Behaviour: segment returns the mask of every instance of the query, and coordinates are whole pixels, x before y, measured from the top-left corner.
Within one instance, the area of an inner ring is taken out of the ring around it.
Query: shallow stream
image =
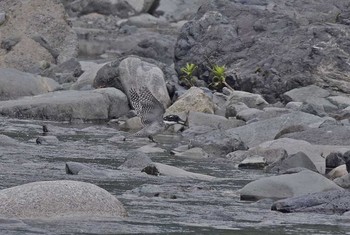
[[[134,234],[138,233],[167,234],[187,233],[198,234],[270,234],[350,234],[349,218],[336,215],[308,214],[304,213],[284,214],[270,210],[271,201],[251,202],[239,201],[239,189],[250,181],[266,176],[262,171],[240,170],[223,160],[208,160],[202,161],[177,158],[169,153],[171,149],[185,142],[179,136],[165,135],[158,137],[158,146],[167,151],[160,153],[148,154],[153,161],[172,165],[193,172],[215,176],[220,179],[210,182],[162,176],[150,176],[143,173],[116,169],[124,162],[128,153],[139,147],[150,144],[147,139],[124,143],[109,141],[110,138],[123,133],[113,126],[106,124],[84,124],[46,123],[50,130],[49,134],[58,137],[59,143],[38,145],[34,141],[42,132],[42,121],[8,119],[0,118],[0,134],[8,135],[21,143],[20,147],[4,146],[0,143],[0,189],[36,181],[59,180],[65,179],[89,182],[102,187],[117,197],[124,205],[129,215],[126,219],[110,218],[112,219],[77,218],[46,220],[32,220],[0,219],[0,234]],[[90,167],[113,173],[108,175],[66,175],[65,166],[66,161],[82,162]]]

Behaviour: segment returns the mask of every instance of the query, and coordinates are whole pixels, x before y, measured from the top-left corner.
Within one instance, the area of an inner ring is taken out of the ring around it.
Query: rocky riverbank
[[[349,65],[347,61],[350,51],[348,40],[350,16],[350,7],[347,1],[292,1],[281,4],[276,1],[263,1],[256,3],[223,0],[207,1],[160,0],[136,1],[100,1],[34,0],[19,2],[5,0],[0,2],[0,113],[2,122],[0,130],[1,157],[6,160],[0,165],[9,175],[16,162],[29,165],[30,180],[3,176],[2,180],[12,182],[1,184],[0,199],[0,213],[2,217],[19,219],[81,217],[112,218],[125,221],[131,205],[129,195],[143,194],[148,190],[166,200],[177,200],[179,195],[198,196],[193,182],[203,182],[206,186],[223,184],[236,181],[227,172],[231,170],[254,175],[258,172],[259,177],[244,177],[245,184],[230,190],[243,201],[248,200],[263,202],[265,211],[339,214],[347,218],[350,206],[346,200],[350,179],[348,172],[350,163],[350,128]],[[185,121],[187,126],[175,125],[166,132],[155,137],[156,143],[150,144],[146,138],[134,139],[129,143],[123,139],[143,127],[131,104],[132,90],[146,87],[165,109],[165,115],[175,114]],[[57,153],[63,150],[64,168],[54,169],[55,174],[49,177],[49,170],[45,168],[45,177],[31,177],[47,164],[47,155],[43,161],[34,158],[45,147]],[[112,193],[102,182],[126,177],[134,187]],[[176,181],[177,187],[156,192],[147,185],[143,188],[146,178],[167,184]],[[179,164],[175,161],[188,162],[200,166],[204,163],[219,170],[225,165],[225,175]],[[81,162],[73,146],[80,144],[92,149],[93,156],[83,156]],[[113,163],[114,159],[119,163],[110,168],[104,163],[93,164],[94,158]],[[20,126],[21,134],[15,124],[19,119],[34,120]],[[104,148],[126,151],[119,156],[110,152]],[[212,193],[211,187],[203,187],[204,195]],[[189,191],[179,188],[191,181]],[[93,185],[95,176],[101,188]],[[72,125],[70,130],[59,125]],[[93,141],[102,144],[101,150]],[[21,156],[28,150],[30,156]]]

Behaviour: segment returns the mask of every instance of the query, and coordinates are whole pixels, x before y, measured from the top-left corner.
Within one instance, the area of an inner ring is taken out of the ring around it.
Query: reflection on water
[[[240,170],[236,169],[233,165],[223,161],[204,160],[200,161],[176,158],[168,153],[170,149],[177,146],[183,140],[178,136],[167,135],[158,137],[159,147],[166,149],[165,153],[149,154],[153,161],[164,163],[179,167],[189,171],[216,176],[218,180],[210,182],[205,182],[167,177],[159,177],[149,176],[139,172],[122,171],[117,169],[130,151],[149,143],[147,139],[134,142],[121,143],[107,141],[112,137],[121,133],[115,128],[104,125],[71,125],[59,123],[48,123],[51,135],[55,135],[61,141],[55,145],[35,145],[35,139],[42,131],[40,121],[28,121],[8,119],[0,119],[0,134],[5,134],[19,141],[23,144],[16,148],[0,143],[0,189],[35,181],[68,179],[84,181],[96,184],[112,193],[124,204],[129,214],[128,218],[124,219],[112,218],[105,219],[81,218],[54,220],[28,220],[0,219],[0,234],[126,234],[131,233],[174,234],[181,233],[204,234],[320,234],[349,234],[348,219],[337,215],[325,215],[300,213],[296,214],[286,214],[270,211],[271,200],[256,203],[239,201],[239,189],[250,181],[266,176],[262,171]],[[112,176],[92,175],[65,175],[65,163],[68,161],[80,162],[97,169],[114,172]]]

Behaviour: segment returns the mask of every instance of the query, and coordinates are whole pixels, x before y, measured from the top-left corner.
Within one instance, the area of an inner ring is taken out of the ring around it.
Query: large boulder
[[[224,117],[213,114],[204,113],[200,112],[196,112],[190,111],[187,119],[188,125],[189,127],[198,126],[205,126],[210,127],[214,129],[220,129],[225,130],[223,129],[228,129],[244,125],[246,123],[242,121],[235,119],[228,119]]]
[[[105,88],[89,91],[58,91],[31,97],[24,97],[20,99],[0,102],[0,114],[6,116],[18,118],[27,118],[44,119],[64,121],[68,121],[81,120],[85,121],[102,120],[106,120],[119,117],[127,113],[129,110],[128,102],[126,96],[120,91],[114,88]]]
[[[189,1],[183,0],[161,0],[159,6],[156,10],[157,15],[160,15],[166,19],[171,22],[176,21],[174,22],[180,21],[187,20],[191,19],[198,9],[206,0],[193,0]]]
[[[59,84],[52,79],[19,71],[15,69],[9,68],[0,68],[0,100],[4,100],[15,99],[19,97],[37,95],[53,91],[60,88]]]
[[[315,83],[322,87],[348,92],[350,91],[349,76],[350,66],[346,63],[349,56],[348,34],[350,30],[346,22],[346,13],[349,9],[348,0],[333,2],[327,0],[295,1],[289,0],[282,4],[278,0],[249,2],[243,1],[216,0],[208,1],[200,7],[194,18],[182,27],[175,49],[175,65],[178,72],[188,61],[199,65],[199,77],[205,79],[212,64],[227,65],[227,77],[235,77],[237,85],[243,90],[258,92],[264,95],[268,102],[275,101],[285,92],[294,88]]]
[[[328,191],[330,190],[341,189],[338,185],[321,175],[309,170],[305,170],[298,173],[274,176],[263,178],[249,183],[240,190],[240,196],[242,200],[257,200],[265,198],[281,199],[291,197],[303,195],[310,193]]]
[[[123,217],[128,215],[121,202],[107,191],[93,184],[75,181],[69,181],[63,180],[61,181],[46,181],[30,183],[6,189],[0,190],[0,215],[5,217],[28,218],[34,218],[77,217],[114,217]]]
[[[294,212],[311,212],[315,213],[338,214],[342,214],[350,210],[350,191],[346,190],[331,190],[333,191],[321,192],[316,192],[311,194],[299,196],[282,200],[277,201],[273,204],[271,209],[274,210],[287,213]]]
[[[11,0],[0,1],[0,9],[4,9],[7,20],[5,24],[1,25],[0,30],[0,41],[1,45],[0,52],[0,67],[9,67],[18,69],[22,71],[38,73],[42,68],[42,61],[49,63],[59,64],[69,59],[77,56],[78,52],[78,42],[76,34],[67,22],[64,7],[56,1],[50,0],[35,0],[15,2]]]
[[[311,170],[317,172],[317,169],[315,165],[305,153],[301,152],[296,153],[288,156],[284,158],[282,158],[266,167],[265,171],[269,172],[273,172],[277,173],[285,171],[292,168],[296,168],[300,167]]]
[[[211,98],[201,89],[197,87],[191,87],[191,88],[178,98],[176,102],[175,102],[166,110],[166,114],[172,114],[187,113],[190,111],[196,112],[200,112],[214,114],[214,108],[215,106]]]
[[[130,98],[129,90],[132,88],[135,89],[141,88],[142,86],[146,86],[157,99],[166,107],[170,106],[171,101],[166,87],[164,74],[162,70],[157,66],[153,64],[147,62],[135,57],[128,57],[120,62],[119,68],[120,82],[125,92],[128,96]]]
[[[230,129],[226,131],[229,134],[235,135],[239,135],[242,140],[250,147],[253,147],[259,144],[269,140],[273,140],[280,131],[286,127],[294,125],[304,125],[306,126],[313,125],[317,126],[323,122],[323,119],[317,116],[312,115],[301,112],[290,112],[292,113],[282,115],[278,117],[268,119],[251,123],[244,126],[239,127]]]

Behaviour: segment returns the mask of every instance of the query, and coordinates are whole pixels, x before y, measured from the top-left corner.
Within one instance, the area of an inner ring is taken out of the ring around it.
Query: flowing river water
[[[307,213],[284,214],[270,210],[271,201],[247,202],[239,200],[239,189],[252,180],[267,176],[262,171],[250,170],[240,170],[223,159],[192,160],[174,157],[168,151],[186,141],[177,135],[164,135],[157,138],[159,145],[166,152],[149,154],[153,161],[172,165],[193,172],[215,176],[220,179],[210,182],[163,176],[149,176],[144,173],[118,169],[130,151],[150,143],[147,139],[123,143],[110,141],[112,137],[123,133],[113,126],[106,124],[69,124],[52,122],[48,123],[50,133],[59,139],[59,143],[36,145],[35,140],[42,132],[42,121],[0,118],[0,133],[12,137],[21,143],[18,147],[0,145],[0,189],[36,181],[59,180],[65,179],[89,182],[102,187],[117,197],[124,205],[129,214],[128,218],[75,218],[23,220],[0,218],[0,234],[168,234],[188,233],[197,234],[270,234],[350,234],[350,218],[338,215],[328,215]],[[99,169],[109,174],[95,174],[67,175],[64,164],[69,161],[83,163],[95,169]]]

